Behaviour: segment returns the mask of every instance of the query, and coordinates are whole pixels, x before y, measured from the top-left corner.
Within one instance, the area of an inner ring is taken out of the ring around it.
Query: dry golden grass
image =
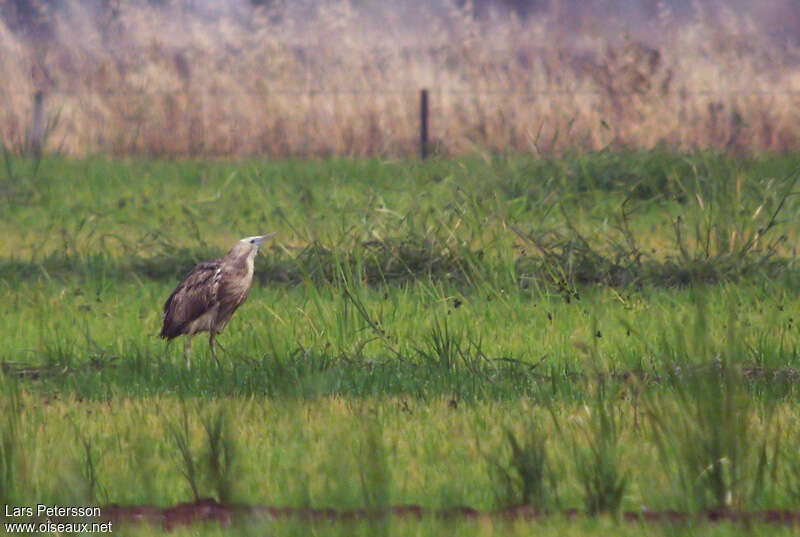
[[[58,9],[41,10],[36,32],[20,32],[7,20],[0,22],[0,138],[7,147],[22,148],[29,135],[34,91],[43,91],[45,118],[59,118],[47,137],[47,149],[78,155],[97,153],[187,156],[244,156],[405,155],[417,150],[419,89],[431,90],[431,134],[435,150],[450,155],[488,149],[546,153],[614,147],[691,149],[715,148],[741,152],[792,151],[800,144],[800,52],[761,37],[747,19],[723,12],[680,24],[665,14],[649,43],[584,27],[573,31],[554,23],[553,14],[543,13],[528,19],[500,16],[477,20],[458,8],[424,12],[367,4],[357,11],[347,3],[291,3],[266,9],[228,3],[225,8],[184,0],[165,0],[157,5],[123,0],[92,11],[77,1]]]

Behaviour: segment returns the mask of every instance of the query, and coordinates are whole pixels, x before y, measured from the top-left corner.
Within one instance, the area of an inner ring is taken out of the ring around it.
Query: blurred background
[[[611,148],[696,150],[710,148],[739,153],[796,151],[800,137],[800,11],[792,0],[750,3],[743,0],[574,0],[378,1],[184,0],[0,0],[0,139],[6,149],[19,153],[40,149],[72,155],[94,154],[215,157],[404,156],[416,153],[419,143],[420,89],[429,90],[430,150],[446,157],[486,150],[543,154]]]

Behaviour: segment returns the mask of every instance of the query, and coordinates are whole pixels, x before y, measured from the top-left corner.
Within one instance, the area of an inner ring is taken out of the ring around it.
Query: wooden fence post
[[[422,89],[420,95],[420,153],[422,159],[426,159],[428,155],[428,89]]]
[[[42,146],[44,134],[43,99],[43,90],[37,90],[34,94],[34,105],[31,129],[29,143],[29,148],[34,156],[39,157],[42,152]]]

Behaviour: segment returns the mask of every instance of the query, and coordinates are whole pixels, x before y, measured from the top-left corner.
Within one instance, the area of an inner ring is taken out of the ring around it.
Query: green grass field
[[[237,521],[231,529],[211,524],[176,530],[175,535],[259,534],[316,535],[529,535],[531,531],[564,535],[734,535],[743,529],[735,523],[641,524],[621,521],[619,513],[655,510],[752,512],[800,507],[799,407],[796,382],[800,374],[800,267],[796,253],[800,232],[800,156],[737,159],[709,154],[599,153],[546,160],[517,156],[422,162],[363,160],[225,163],[46,159],[40,163],[6,158],[0,186],[2,418],[0,422],[0,498],[5,505],[66,504],[171,506],[209,496],[222,503],[320,509],[379,510],[399,504],[434,510],[465,506],[488,512],[526,503],[553,514],[542,521],[408,519],[396,518],[318,523],[295,519]],[[213,362],[203,337],[196,337],[191,368],[186,368],[181,340],[168,345],[158,338],[163,301],[195,262],[221,256],[238,238],[272,231],[280,232],[257,259],[254,290],[219,339],[221,366]],[[159,525],[129,524],[123,534],[160,535]],[[571,508],[599,516],[569,520],[560,515]]]

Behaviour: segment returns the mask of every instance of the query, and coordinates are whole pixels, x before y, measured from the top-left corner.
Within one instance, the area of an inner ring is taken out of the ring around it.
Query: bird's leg
[[[184,351],[187,368],[191,367],[190,353],[191,347],[191,336],[186,334],[184,342]]]
[[[211,352],[211,354],[215,361],[218,367],[220,366],[220,363],[216,355],[215,346],[215,338],[216,334],[214,330],[210,330],[209,344]]]

